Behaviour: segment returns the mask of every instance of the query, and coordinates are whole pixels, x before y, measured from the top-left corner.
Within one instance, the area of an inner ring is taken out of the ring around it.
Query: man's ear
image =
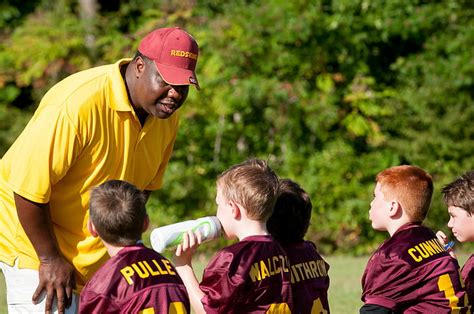
[[[99,237],[99,236],[94,225],[90,219],[88,219],[87,226],[88,229],[90,233],[93,237]]]
[[[145,70],[146,65],[145,61],[142,56],[137,56],[135,60],[134,67],[135,74],[137,78],[141,75],[142,75]]]
[[[142,232],[144,232],[148,229],[150,221],[148,214],[146,214],[145,217],[143,224],[143,227]]]

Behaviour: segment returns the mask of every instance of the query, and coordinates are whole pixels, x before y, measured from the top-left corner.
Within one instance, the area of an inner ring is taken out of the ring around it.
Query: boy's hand
[[[198,230],[195,234],[193,231],[189,231],[183,234],[183,242],[177,246],[177,247],[174,259],[175,266],[177,267],[191,264],[192,258],[202,241],[202,237],[200,232]]]
[[[438,231],[436,234],[437,237],[440,243],[444,246],[445,246],[450,242],[447,236],[442,231]],[[454,258],[456,258],[456,256],[452,247],[449,247],[447,250],[450,255]]]

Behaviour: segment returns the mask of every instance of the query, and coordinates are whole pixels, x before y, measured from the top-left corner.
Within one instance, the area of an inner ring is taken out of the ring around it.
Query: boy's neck
[[[124,246],[116,246],[108,243],[102,240],[103,243],[110,257],[113,257],[118,254],[118,252],[124,248]],[[136,242],[138,243],[143,243],[141,240],[139,241]]]
[[[104,246],[105,246],[110,257],[114,257],[120,250],[124,248],[123,246],[116,246],[109,244],[104,241],[103,240]]]
[[[391,238],[392,235],[393,236],[394,233],[404,225],[411,222],[409,218],[404,215],[400,218],[395,220],[391,220],[391,222],[387,228],[387,232],[389,232]]]
[[[236,231],[236,235],[239,240],[240,241],[245,238],[250,236],[265,235],[269,235],[269,233],[266,227],[266,222],[262,222],[254,220],[248,220],[246,221],[241,221]]]

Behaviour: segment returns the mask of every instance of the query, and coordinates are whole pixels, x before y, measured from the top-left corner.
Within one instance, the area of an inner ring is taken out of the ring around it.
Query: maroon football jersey
[[[166,314],[170,312],[177,313],[190,313],[189,297],[185,288],[173,265],[164,257],[158,253],[142,245],[136,245],[122,248],[118,254],[107,261],[93,276],[87,283],[81,293],[79,305],[79,313],[136,313],[140,311],[153,309],[155,313]]]
[[[308,314],[315,313],[329,313],[328,293],[329,283],[329,279],[328,274],[329,266],[319,254],[316,249],[315,244],[309,241],[302,241],[300,242],[283,246],[288,256],[291,267],[291,279],[294,307],[294,313]]]
[[[286,254],[279,244],[270,236],[250,236],[237,243],[220,250],[212,259],[205,269],[200,287],[205,295],[201,300],[206,313],[256,313],[290,313],[293,307],[290,278],[290,268]]]
[[[469,304],[472,306],[470,307],[474,306],[474,255],[471,255],[464,265],[462,269],[462,276],[465,286],[466,292],[468,296]]]
[[[412,313],[450,313],[454,308],[463,314],[468,310],[467,299],[459,274],[459,267],[456,260],[452,258],[438,241],[434,233],[429,229],[419,224],[410,223],[403,226],[393,234],[391,238],[385,241],[371,257],[365,270],[362,280],[363,293],[362,300],[365,304],[375,304],[391,309],[397,312]]]

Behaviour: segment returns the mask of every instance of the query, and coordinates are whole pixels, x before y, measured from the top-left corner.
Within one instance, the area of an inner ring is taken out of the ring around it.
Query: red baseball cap
[[[195,72],[199,51],[198,44],[192,36],[177,26],[172,28],[163,28],[157,29],[146,35],[141,41],[139,45],[138,51],[145,56],[154,61],[157,68],[164,81],[171,85],[194,85],[198,90],[200,87]]]

